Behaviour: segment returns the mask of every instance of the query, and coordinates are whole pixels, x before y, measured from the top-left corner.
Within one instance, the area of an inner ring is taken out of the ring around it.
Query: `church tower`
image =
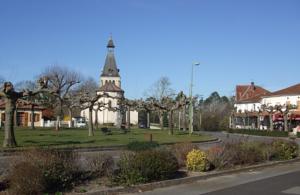
[[[121,79],[114,54],[115,45],[111,36],[110,37],[107,46],[107,52],[105,62],[102,71],[100,75],[100,79],[99,88],[97,92],[98,94],[102,94],[106,93],[111,97],[102,97],[97,101],[100,103],[104,103],[106,106],[103,108],[97,110],[97,104],[95,104],[92,118],[94,124],[114,125],[120,127],[124,118],[127,114],[120,111],[120,107],[117,100],[124,97],[124,92],[121,87]],[[130,119],[131,124],[138,124],[138,111],[130,111]],[[87,118],[88,114],[88,109],[86,109],[81,112],[81,116]]]
[[[117,67],[117,66],[114,54],[114,50],[115,46],[111,36],[110,38],[107,45],[107,55],[105,61],[105,62],[100,78],[100,87],[104,86],[109,83],[110,83],[121,89],[121,79],[119,74],[119,70]]]

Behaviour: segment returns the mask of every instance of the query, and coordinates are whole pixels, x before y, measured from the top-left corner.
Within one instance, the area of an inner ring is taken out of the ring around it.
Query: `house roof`
[[[99,91],[108,92],[121,92],[123,93],[124,91],[113,83],[112,82],[108,82],[106,83],[102,86],[100,87]]]
[[[261,98],[263,96],[271,94],[271,92],[259,86],[255,85],[254,84],[254,83],[249,84],[251,85],[237,85],[236,88],[236,101],[237,103],[258,102]]]
[[[107,45],[108,51],[105,61],[105,62],[101,76],[116,77],[120,77],[119,72],[119,68],[118,70],[114,54],[113,48],[115,47],[113,41],[111,37]]]
[[[18,99],[17,105],[17,109],[22,110],[31,110],[31,104],[23,102],[19,100]],[[6,109],[5,108],[5,101],[2,99],[0,99],[0,110]],[[34,105],[34,109],[37,110],[45,110],[45,108],[41,106],[36,105],[35,107]]]
[[[277,91],[276,91],[271,94],[271,96],[289,95],[300,95],[300,83],[297,84]]]

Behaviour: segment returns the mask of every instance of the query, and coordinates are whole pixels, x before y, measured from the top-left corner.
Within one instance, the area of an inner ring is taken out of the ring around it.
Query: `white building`
[[[268,128],[270,125],[270,120],[275,124],[275,128],[282,126],[283,120],[283,114],[279,110],[275,110],[276,106],[281,106],[284,108],[288,105],[293,105],[294,109],[289,110],[288,119],[291,127],[294,127],[300,124],[300,83],[275,92],[271,92],[258,86],[254,85],[252,82],[251,85],[238,85],[236,88],[236,98],[235,107],[236,111],[235,116],[233,120],[237,128]],[[267,111],[261,107],[264,106],[269,108],[273,106],[273,111]],[[283,109],[281,111],[285,110]]]
[[[100,80],[98,93],[102,94],[105,93],[112,97],[117,97],[119,98],[124,97],[124,91],[121,87],[121,79],[115,58],[114,54],[114,50],[115,46],[111,37],[110,38],[107,45],[107,54],[102,72],[100,76]],[[117,126],[119,126],[126,121],[127,114],[123,113],[119,110],[120,106],[118,104],[118,99],[112,98],[103,97],[99,99],[99,102],[106,103],[107,105],[99,110],[97,114],[96,111],[93,111],[93,123],[97,122],[99,124],[111,124]],[[138,111],[130,111],[130,123],[134,125],[138,124]],[[88,109],[81,111],[81,116],[85,117],[88,121]],[[97,105],[95,105],[95,110],[96,110]]]

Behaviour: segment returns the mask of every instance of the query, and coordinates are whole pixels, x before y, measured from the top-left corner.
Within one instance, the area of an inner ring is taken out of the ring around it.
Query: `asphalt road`
[[[178,195],[246,195],[291,195],[300,194],[300,162],[293,163],[284,165],[279,165],[262,169],[258,169],[232,174],[211,178],[204,180],[200,180],[193,183],[174,186],[163,188],[158,188],[151,191],[139,193],[127,194],[130,195]]]

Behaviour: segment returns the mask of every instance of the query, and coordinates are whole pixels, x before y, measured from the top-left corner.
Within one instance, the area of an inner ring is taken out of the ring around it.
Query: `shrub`
[[[218,146],[210,148],[207,152],[209,162],[212,164],[212,168],[221,169],[230,168],[237,165],[249,165],[269,160],[269,156],[271,155],[271,151],[270,148],[267,143],[261,142],[238,141],[240,142],[237,142],[227,143],[221,146]]]
[[[207,158],[211,165],[211,168],[214,169],[220,169],[226,167],[227,161],[226,157],[225,159],[225,154],[226,154],[224,150],[224,146],[213,146],[215,147],[211,147],[207,152]]]
[[[231,143],[225,144],[224,152],[225,152],[224,158],[227,159],[227,166],[229,167],[235,165],[243,165],[248,164],[248,165],[257,163],[266,160],[263,153],[263,149],[260,144],[262,144],[260,142],[256,142],[242,141],[244,142]]]
[[[183,142],[181,143],[177,143],[171,146],[171,150],[173,154],[174,154],[177,159],[179,166],[181,167],[186,165],[186,162],[187,154],[194,149],[197,149],[197,147],[193,144],[189,142]]]
[[[152,141],[153,142],[139,141],[134,141],[127,144],[127,149],[133,151],[140,151],[152,149],[157,147],[160,145],[156,142]]]
[[[173,154],[166,150],[145,150],[147,151],[142,151],[135,153],[126,153],[122,155],[120,160],[118,163],[119,168],[116,172],[114,177],[114,181],[120,184],[127,185],[149,182],[167,179],[174,177],[178,169],[178,164],[176,159]]]
[[[41,169],[35,165],[31,163],[27,162],[22,162],[14,166],[9,179],[10,179],[10,188],[9,193],[18,195],[19,194],[29,195],[36,194],[42,194],[43,191],[45,191],[45,178],[43,177],[43,173]]]
[[[205,171],[209,170],[210,164],[209,166],[209,161],[208,161],[206,153],[203,151],[195,149],[194,149],[188,153],[187,158],[186,165],[188,170],[193,171]]]
[[[88,158],[87,157],[87,162],[89,170],[90,171],[92,176],[95,177],[109,176],[112,174],[114,166],[114,161],[112,157],[112,156],[105,154],[97,154],[96,156],[92,156]]]
[[[270,131],[264,130],[248,129],[230,129],[229,128],[228,133],[236,133],[241,134],[254,135],[263,136],[280,137],[286,137],[288,136],[288,132],[282,131]]]
[[[43,192],[53,192],[62,191],[70,188],[73,184],[79,175],[79,170],[77,164],[77,156],[72,152],[53,150],[55,149],[35,149],[23,153],[21,159],[15,165],[16,169],[13,168],[11,172],[11,182],[20,185],[18,188],[22,189],[24,188],[28,188],[28,183],[18,178],[33,178],[32,174],[38,175],[38,173],[42,173],[40,180],[43,182],[38,185],[42,185]],[[22,164],[25,168],[25,165],[31,170],[35,169],[36,172],[32,171],[28,171],[22,172]]]
[[[271,157],[271,160],[289,160],[294,158],[298,156],[299,151],[299,147],[297,143],[293,141],[276,140],[272,142],[273,153]]]
[[[111,130],[110,129],[106,127],[102,127],[101,129],[102,133],[107,134],[107,135],[111,134]]]

